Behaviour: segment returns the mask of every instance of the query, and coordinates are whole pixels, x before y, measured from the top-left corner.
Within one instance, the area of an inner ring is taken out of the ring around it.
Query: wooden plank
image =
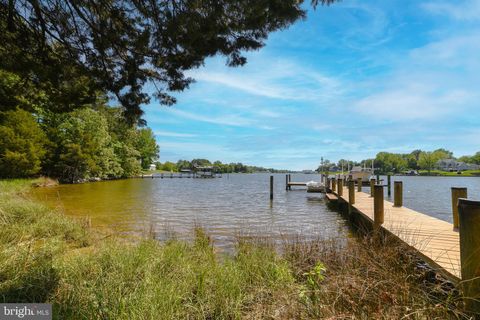
[[[288,185],[291,186],[305,186],[308,184],[305,182],[288,182]]]
[[[338,199],[338,198],[335,194],[331,193],[326,193],[326,196],[329,201],[337,201]]]
[[[458,232],[454,231],[452,224],[405,207],[394,207],[392,202],[384,201],[385,212],[384,217],[383,229],[394,235],[416,250],[420,255],[436,269],[442,272],[452,279],[457,281],[461,279],[460,270],[460,255],[459,236]],[[374,217],[373,198],[368,194],[356,191],[354,209],[372,222]],[[348,196],[338,197],[343,201],[348,202]],[[338,194],[327,194],[328,199]],[[347,188],[344,188],[344,195],[348,194]]]

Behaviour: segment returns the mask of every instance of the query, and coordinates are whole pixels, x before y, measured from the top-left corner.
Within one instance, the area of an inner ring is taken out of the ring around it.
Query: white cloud
[[[394,122],[398,121],[413,120],[428,120],[438,118],[458,111],[458,108],[469,101],[471,96],[468,92],[459,90],[446,91],[442,93],[434,89],[433,87],[427,90],[428,86],[423,86],[409,85],[405,83],[400,89],[390,89],[369,96],[360,100],[355,104],[354,109],[359,112],[377,119],[388,119]]]
[[[249,119],[237,115],[231,114],[224,116],[212,116],[192,113],[177,109],[171,109],[170,113],[179,117],[186,118],[192,120],[204,122],[211,123],[219,125],[236,126],[249,126],[253,125],[253,120]]]
[[[208,72],[204,70],[192,73],[191,76],[200,82],[206,82],[238,90],[250,94],[273,99],[288,100],[322,101],[329,100],[342,93],[341,81],[337,79],[308,68],[298,64],[292,60],[280,59],[271,59],[259,57],[250,61],[251,62],[241,69],[227,69],[223,66],[214,66],[210,67]]]
[[[199,135],[195,134],[184,133],[169,131],[157,130],[156,129],[154,133],[157,136],[174,137],[187,138],[192,137],[196,137]]]
[[[428,12],[432,14],[442,15],[447,16],[453,19],[470,21],[475,20],[480,20],[480,0],[468,0],[464,1],[443,1],[429,2],[422,5],[423,8]]]

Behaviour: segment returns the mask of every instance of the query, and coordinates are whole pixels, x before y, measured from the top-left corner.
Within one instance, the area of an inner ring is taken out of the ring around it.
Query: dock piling
[[[343,180],[341,177],[339,180],[338,178],[337,185],[337,192],[338,196],[343,196]]]
[[[349,204],[351,205],[355,204],[355,182],[352,178],[348,183],[349,197]]]
[[[403,205],[403,182],[401,181],[395,181],[394,184],[394,206],[397,207],[402,207]]]
[[[286,174],[286,180],[285,184],[286,190],[287,192],[289,190],[288,179],[288,174]]]
[[[387,178],[388,189],[387,192],[389,198],[391,195],[391,175],[389,174],[388,173]]]
[[[270,200],[273,200],[273,187],[274,177],[272,176],[270,176]]]
[[[458,200],[461,198],[468,198],[467,193],[467,188],[463,187],[452,187],[451,189],[452,203],[453,225],[454,230],[458,230],[459,226],[458,205]]]
[[[383,185],[375,185],[374,188],[374,227],[378,227],[384,223],[384,194]]]
[[[357,191],[360,192],[362,191],[362,178],[357,178]]]
[[[460,249],[460,253],[461,275],[463,287],[463,292],[465,299],[465,305],[467,310],[476,313],[480,313],[480,251],[477,249],[480,248],[480,232],[477,231],[480,224],[480,201],[474,201],[461,198],[458,201],[459,225]]]
[[[374,196],[374,192],[375,180],[373,177],[371,180],[370,178],[370,196],[372,197]]]
[[[338,181],[334,178],[332,178],[331,181],[332,184],[331,187],[332,192],[335,192],[336,190],[336,181]]]

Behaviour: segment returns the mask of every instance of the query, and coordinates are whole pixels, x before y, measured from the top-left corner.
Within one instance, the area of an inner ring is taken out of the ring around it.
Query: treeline
[[[219,161],[212,162],[206,159],[194,159],[190,161],[186,160],[180,160],[175,163],[167,161],[163,163],[157,162],[156,165],[157,169],[160,170],[172,172],[177,172],[183,169],[193,170],[196,166],[197,167],[211,166],[215,172],[222,173],[242,173],[265,172],[270,172],[274,173],[281,172],[288,172],[285,170],[278,170],[271,168],[266,168],[246,165],[241,163],[223,163]]]
[[[328,169],[333,167],[344,168],[345,170],[349,166],[362,166],[371,167],[373,160],[376,172],[381,173],[399,173],[408,170],[427,170],[429,172],[435,168],[438,161],[444,159],[453,159],[462,162],[480,165],[480,152],[475,153],[474,155],[455,158],[452,152],[445,149],[442,148],[432,151],[415,150],[409,153],[399,153],[379,152],[374,159],[367,159],[360,161],[351,161],[344,159],[342,159],[335,163],[325,160],[323,164],[318,167],[317,171]]]
[[[7,178],[32,177],[40,174],[55,177],[62,181],[71,183],[94,179],[106,179],[132,176],[140,173],[142,169],[148,168],[157,156],[158,150],[152,130],[148,128],[138,128],[125,124],[120,109],[107,107],[95,108],[86,107],[68,113],[43,115],[33,114],[21,109],[12,110],[0,113],[0,177]]]
[[[0,112],[0,178],[20,178],[36,176],[41,174],[57,178],[63,182],[73,183],[85,180],[127,177],[137,174],[144,168],[148,168],[158,156],[158,150],[152,130],[127,123],[121,108],[109,107],[101,93],[97,92],[92,103],[81,104],[77,101],[78,95],[71,92],[62,94],[63,105],[76,103],[71,111],[57,110],[49,106],[59,103],[57,93],[47,84],[44,89],[30,86],[15,73],[0,69],[0,108],[7,111]],[[76,90],[86,89],[79,85]]]

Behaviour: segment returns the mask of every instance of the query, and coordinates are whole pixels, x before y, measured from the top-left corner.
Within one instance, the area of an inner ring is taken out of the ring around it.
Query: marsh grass
[[[144,239],[129,242],[114,235],[100,238],[85,223],[67,218],[60,212],[52,210],[30,200],[26,194],[29,187],[29,181],[0,182],[0,302],[52,302],[55,319],[293,319],[400,319],[444,319],[467,318],[461,311],[461,301],[456,291],[432,280],[427,271],[419,269],[416,256],[399,243],[387,237],[368,236],[337,240],[307,240],[300,237],[286,239],[280,244],[268,238],[251,235],[238,237],[235,250],[228,254],[218,253],[204,229],[195,227],[193,241],[186,242],[172,239],[161,242],[151,239],[156,237],[153,228],[147,231]]]

